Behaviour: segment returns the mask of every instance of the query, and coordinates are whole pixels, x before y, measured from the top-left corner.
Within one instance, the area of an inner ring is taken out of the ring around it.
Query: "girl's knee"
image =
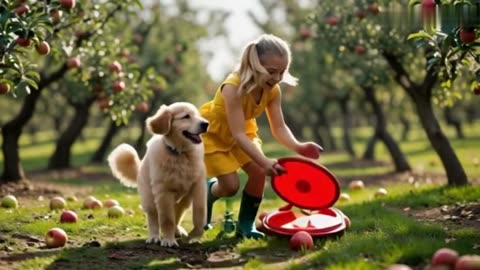
[[[235,183],[229,183],[229,184],[222,187],[222,188],[224,192],[226,197],[230,197],[235,196],[239,189],[239,183],[237,182]]]
[[[250,166],[249,170],[247,171],[246,172],[248,176],[249,179],[254,179],[258,181],[265,181],[266,176],[265,173],[264,169],[259,166],[255,164],[254,166]]]

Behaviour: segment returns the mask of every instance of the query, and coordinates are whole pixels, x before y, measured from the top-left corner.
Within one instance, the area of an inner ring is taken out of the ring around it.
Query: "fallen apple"
[[[93,196],[88,196],[84,201],[83,205],[85,209],[86,208],[89,208],[90,204],[93,200],[98,200]]]
[[[385,188],[380,188],[376,191],[374,196],[377,198],[381,197],[386,196],[388,192],[387,191]]]
[[[455,266],[455,270],[479,270],[480,268],[480,255],[464,255],[457,259]]]
[[[433,255],[431,259],[431,265],[432,267],[441,266],[445,266],[454,267],[456,263],[459,258],[459,256],[458,252],[452,249],[448,248],[441,248],[436,251]]]
[[[103,207],[103,203],[100,201],[96,199],[94,201],[93,199],[90,203],[88,208],[91,209],[98,209]]]
[[[352,190],[360,190],[365,188],[364,182],[361,180],[355,180],[351,182],[350,181],[349,188]]]
[[[66,195],[66,200],[69,202],[74,202],[79,200],[73,195],[68,195],[67,197]]]
[[[349,194],[345,193],[341,193],[339,197],[339,200],[342,201],[350,201],[351,198]]]
[[[125,215],[125,211],[121,206],[117,205],[114,206],[110,207],[108,210],[108,217],[113,218],[119,218]]]
[[[47,247],[52,248],[63,247],[66,243],[68,239],[68,237],[65,231],[60,228],[52,228],[47,232],[45,240],[46,242]]]
[[[50,201],[50,209],[53,210],[64,209],[66,206],[66,202],[64,198],[59,196],[55,196],[57,197],[53,197]]]
[[[63,211],[60,216],[60,222],[63,223],[76,223],[78,218],[76,213],[70,210],[65,210],[67,211]]]
[[[263,221],[264,220],[266,216],[268,216],[269,213],[264,211],[263,213],[262,211],[258,217],[258,218],[262,223]]]
[[[3,197],[1,201],[1,206],[4,208],[17,208],[18,206],[18,202],[14,195],[8,195],[4,197]]]
[[[297,231],[291,238],[289,242],[290,246],[291,249],[296,251],[302,249],[311,249],[313,246],[313,240],[312,236],[308,233],[304,231]]]
[[[114,199],[109,199],[103,202],[104,207],[108,208],[118,205],[120,205],[118,201]]]

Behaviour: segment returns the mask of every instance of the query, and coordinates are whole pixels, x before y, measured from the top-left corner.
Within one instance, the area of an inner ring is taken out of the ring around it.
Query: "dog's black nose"
[[[202,132],[206,132],[209,125],[209,123],[207,122],[202,122],[200,125]]]

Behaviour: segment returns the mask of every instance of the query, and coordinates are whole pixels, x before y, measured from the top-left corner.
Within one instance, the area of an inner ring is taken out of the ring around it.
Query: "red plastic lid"
[[[323,166],[305,159],[292,157],[278,159],[278,163],[286,169],[286,173],[276,176],[272,176],[272,187],[277,194],[285,201],[299,208],[313,210],[323,209],[333,206],[340,194],[340,188],[336,177],[327,169]]]

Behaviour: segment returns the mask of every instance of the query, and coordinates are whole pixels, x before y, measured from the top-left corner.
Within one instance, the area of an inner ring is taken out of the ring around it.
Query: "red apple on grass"
[[[125,215],[125,211],[121,206],[117,205],[114,206],[110,207],[108,210],[108,217],[111,218],[119,218]]]
[[[14,195],[8,195],[4,197],[3,197],[1,201],[1,206],[4,208],[17,208],[18,206],[18,202]]]
[[[45,239],[47,247],[52,248],[63,247],[66,243],[68,239],[68,237],[65,231],[60,228],[51,228],[47,233]]]
[[[341,193],[339,197],[339,200],[342,201],[350,201],[350,199],[351,199],[349,194],[345,193]]]
[[[84,201],[84,208],[89,209],[95,209],[103,207],[103,206],[102,202],[97,199],[93,196],[88,196]]]
[[[365,186],[362,180],[355,180],[351,182],[350,181],[349,188],[352,190],[359,190],[364,189]]]
[[[455,270],[479,270],[480,268],[480,255],[464,255],[457,259],[455,266]]]
[[[382,197],[387,195],[388,192],[387,191],[385,188],[380,188],[375,192],[374,196],[378,198],[378,197]]]
[[[74,202],[79,200],[73,195],[69,195],[67,196],[66,197],[66,201],[70,202]]]
[[[431,267],[444,266],[452,267],[452,269],[459,258],[459,256],[458,252],[452,249],[448,248],[441,248],[436,251],[433,255],[431,259]]]
[[[51,198],[49,206],[51,210],[64,209],[66,205],[66,203],[65,199],[59,196],[58,196]]]
[[[109,199],[103,202],[104,207],[108,208],[118,205],[120,205],[118,201],[114,199]]]
[[[296,251],[302,249],[311,249],[313,246],[313,240],[312,236],[308,233],[304,231],[299,231],[294,234],[291,238],[289,242],[290,246],[291,249]]]
[[[10,90],[10,85],[7,83],[2,83],[4,82],[0,83],[0,95],[2,95],[8,93]]]
[[[76,213],[72,211],[68,210],[67,211],[63,211],[60,216],[60,222],[63,223],[76,223],[78,218]]]

